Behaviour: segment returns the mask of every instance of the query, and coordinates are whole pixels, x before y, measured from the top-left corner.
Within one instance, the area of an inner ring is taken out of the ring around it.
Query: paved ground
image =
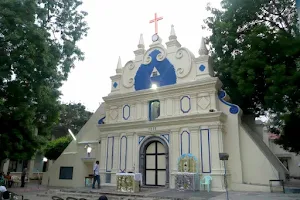
[[[125,196],[119,193],[114,191],[113,187],[104,187],[99,190],[91,190],[86,188],[70,189],[52,188],[48,188],[31,183],[24,188],[10,188],[10,191],[23,195],[24,199],[33,200],[51,200],[51,196],[55,195],[60,196],[64,199],[69,196],[79,198],[83,197],[89,200],[97,200],[100,195],[104,193],[108,198],[110,200],[128,200],[132,199],[141,200],[146,200],[159,199],[163,200],[169,199],[180,200],[178,199],[201,200],[226,200],[226,196],[224,193],[214,192],[210,192],[208,193],[203,191],[199,192],[181,192],[176,190],[147,188],[143,188],[142,191],[131,196]],[[293,194],[271,193],[240,192],[229,192],[229,199],[232,200],[300,200],[300,194]]]
[[[201,200],[226,200],[226,194],[214,193],[209,194],[205,193],[199,193],[185,192],[177,193],[173,191],[169,191],[167,192],[159,193],[152,195],[154,197],[134,197],[130,199],[133,199],[141,200],[162,199],[180,199]],[[229,192],[229,199],[232,200],[300,200],[300,194],[282,194],[260,193],[251,193],[233,192]],[[50,200],[51,198],[50,196],[44,197],[37,194],[44,194],[40,192],[27,192],[22,195],[24,195],[24,199],[33,200]],[[114,200],[129,199],[128,197],[121,197],[111,196],[107,195],[109,200]],[[88,197],[90,198],[84,197],[90,200],[97,200],[97,197]],[[77,195],[71,196],[79,198]],[[61,196],[65,199],[67,198],[63,196]],[[167,197],[166,193],[168,193]],[[72,195],[67,195],[70,196]]]
[[[247,193],[243,193],[231,192],[233,193],[229,193],[229,199],[232,200],[300,200],[300,195],[295,195],[297,194],[292,195],[274,194],[264,194],[260,193],[260,194]],[[226,195],[222,194],[215,197],[210,198],[200,197],[194,197],[186,198],[188,197],[183,197],[184,199],[197,200],[226,200]],[[43,197],[39,196],[38,197],[36,193],[26,193],[28,194],[24,194],[24,199],[33,200],[51,200],[51,198],[49,197]],[[144,199],[147,200],[152,199],[148,197]],[[176,199],[183,198],[181,197],[177,197]],[[92,199],[97,200],[97,197]],[[157,199],[159,198],[151,198],[153,199]]]
[[[254,193],[236,192],[230,192],[229,195],[229,199],[232,200],[300,200],[300,194],[285,194],[263,193]],[[226,196],[227,195],[223,194],[216,197],[209,199],[210,200],[226,200]]]

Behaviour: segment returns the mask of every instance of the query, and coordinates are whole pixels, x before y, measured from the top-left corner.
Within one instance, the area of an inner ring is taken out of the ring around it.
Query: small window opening
[[[153,121],[160,116],[160,101],[158,100],[153,100],[155,101],[150,101],[149,104],[149,120],[152,121]]]

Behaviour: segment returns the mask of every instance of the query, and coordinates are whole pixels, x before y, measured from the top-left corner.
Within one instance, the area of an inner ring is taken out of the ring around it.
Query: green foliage
[[[45,157],[51,160],[56,160],[61,154],[69,144],[72,140],[73,139],[69,136],[64,136],[66,137],[61,137],[57,139],[50,141],[45,147],[43,151]]]
[[[72,139],[68,134],[68,129],[71,129],[74,134],[76,135],[79,131],[89,119],[91,117],[92,113],[86,110],[85,106],[79,103],[75,104],[76,103],[70,103],[68,104],[62,104],[60,107],[60,117],[59,121],[53,129],[52,131],[52,135],[54,135],[56,139],[49,142],[43,147],[42,152],[44,156],[51,160],[56,160],[61,154],[71,141]]]
[[[287,149],[294,152],[300,152],[300,148],[292,142],[300,139],[299,128],[293,124],[295,120],[300,118],[299,106],[300,100],[300,72],[299,68],[300,52],[300,41],[299,30],[297,24],[297,16],[294,0],[222,0],[222,10],[215,9],[210,7],[207,8],[213,15],[205,20],[206,25],[213,34],[209,39],[212,50],[212,55],[214,62],[214,69],[224,85],[224,89],[228,92],[233,102],[239,105],[243,110],[245,114],[254,114],[257,116],[267,112],[276,118],[278,123],[276,125],[282,132],[282,139],[278,142]],[[296,128],[293,132],[291,127]]]
[[[68,104],[62,104],[61,107],[60,113],[60,117],[59,121],[54,128],[52,134],[57,138],[66,134],[68,134],[68,129],[71,129],[75,136],[89,119],[91,117],[92,113],[86,110],[85,106],[79,103],[70,103]]]
[[[77,8],[82,4],[82,0],[0,0],[0,98],[0,124],[1,128],[0,137],[0,161],[8,158],[17,160],[30,158],[38,148],[42,145],[43,137],[48,135],[58,120],[60,107],[58,99],[60,95],[59,89],[62,84],[67,78],[71,68],[74,66],[74,61],[83,59],[83,54],[77,46],[78,41],[86,34],[88,29],[84,19],[87,14]],[[38,129],[38,136],[35,134]]]

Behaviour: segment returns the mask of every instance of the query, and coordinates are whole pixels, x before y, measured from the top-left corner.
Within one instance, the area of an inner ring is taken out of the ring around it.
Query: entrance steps
[[[300,194],[300,188],[286,187],[285,189],[285,193],[290,194],[294,194],[292,193],[296,194]]]
[[[285,193],[289,194],[294,193],[295,193],[299,194],[300,192],[300,179],[291,179],[285,183]]]
[[[62,198],[65,199],[68,197],[73,197],[78,199],[83,198],[90,200],[94,200],[99,198],[99,197],[103,195],[107,196],[109,200],[157,200],[168,200],[173,199],[175,198],[153,197],[149,197],[148,195],[152,196],[151,195],[151,194],[143,192],[137,193],[126,193],[106,191],[96,190],[86,190],[64,189],[51,189],[46,192],[37,194],[37,196],[42,197],[49,197],[50,200],[52,196],[57,196]],[[175,199],[180,200],[180,197]]]
[[[93,190],[90,188],[78,188],[50,189],[46,192],[41,193],[37,194],[40,198],[45,197],[51,199],[52,196],[57,196],[65,199],[68,197],[73,197],[78,199],[83,198],[90,200],[95,200],[99,198],[99,197],[103,195],[107,196],[109,200],[184,200],[192,198],[203,199],[209,199],[217,196],[223,193],[218,192],[194,191],[180,191],[164,188],[141,188],[141,191],[137,193],[129,193],[117,192],[114,187],[104,187],[99,190],[95,189]]]

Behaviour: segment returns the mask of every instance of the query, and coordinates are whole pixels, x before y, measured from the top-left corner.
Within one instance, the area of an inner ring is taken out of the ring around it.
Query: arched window
[[[149,120],[152,121],[159,117],[160,115],[160,101],[158,100],[152,100],[154,101],[150,101],[149,104]]]

